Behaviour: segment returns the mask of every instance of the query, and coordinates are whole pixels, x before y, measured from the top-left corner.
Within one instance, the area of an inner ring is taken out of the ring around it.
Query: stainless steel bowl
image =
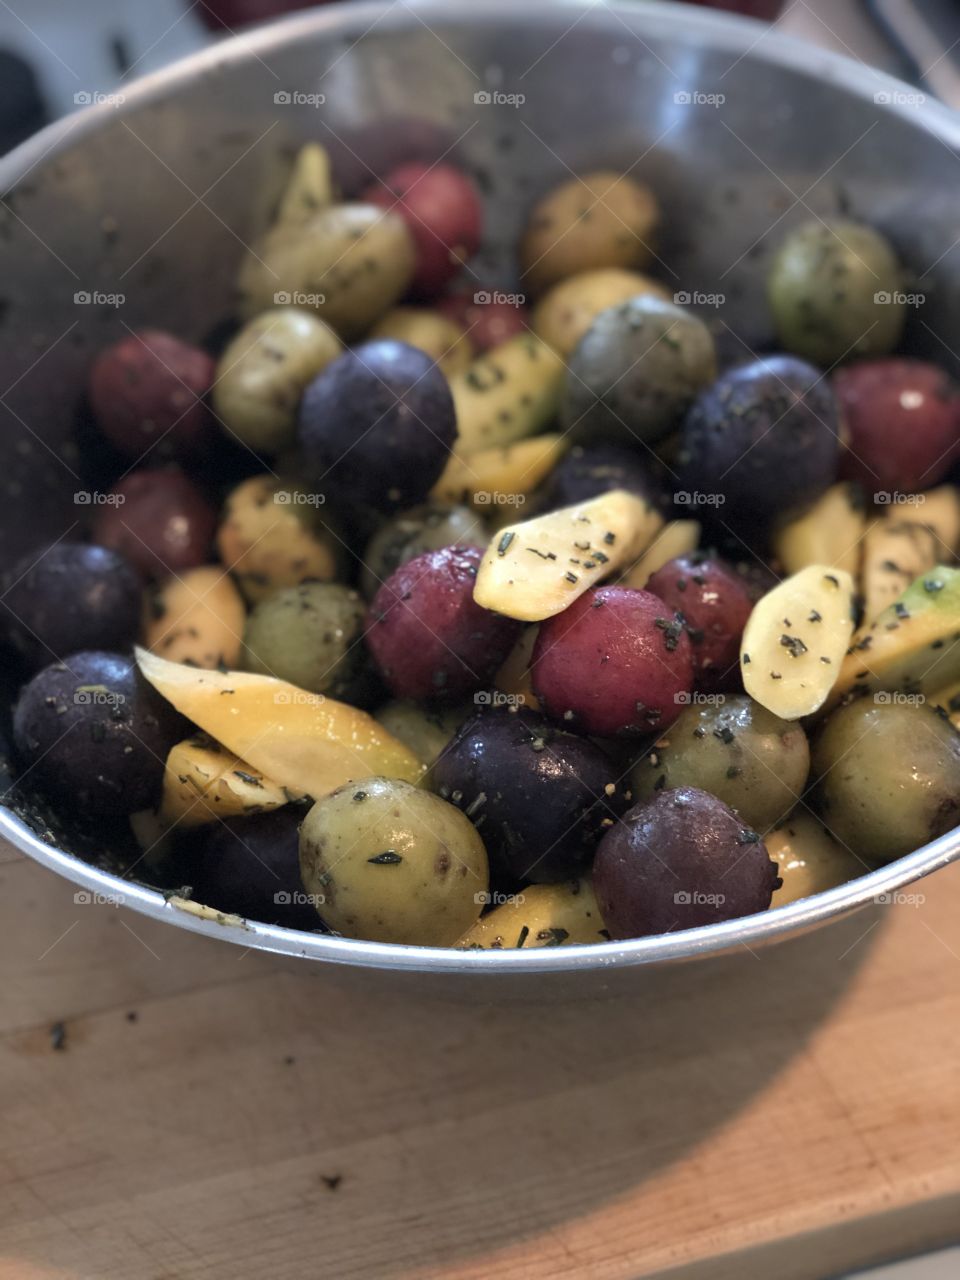
[[[477,271],[488,282],[511,285],[511,250],[532,197],[573,169],[608,167],[640,173],[657,188],[669,212],[660,273],[678,289],[726,295],[714,326],[733,354],[771,344],[762,282],[768,250],[797,221],[846,209],[884,228],[896,242],[926,299],[910,325],[909,347],[952,363],[960,346],[960,182],[958,117],[880,72],[779,36],[752,22],[667,3],[483,0],[461,5],[430,2],[346,5],[290,19],[219,46],[125,89],[123,102],[103,102],[45,131],[0,163],[0,281],[2,424],[0,435],[0,550],[3,560],[62,534],[85,514],[73,495],[95,485],[97,458],[78,440],[77,406],[92,352],[130,326],[154,324],[200,338],[230,314],[233,276],[243,247],[262,227],[298,143],[316,137],[330,147],[348,188],[396,158],[455,156],[478,176],[487,197],[490,242]],[[768,913],[692,931],[594,947],[470,953],[349,941],[251,923],[243,929],[195,917],[123,874],[130,861],[80,815],[53,815],[33,797],[14,790],[0,814],[0,834],[31,857],[86,889],[171,924],[285,956],[367,969],[435,975],[449,991],[482,974],[504,990],[597,992],[627,983],[633,967],[693,958],[782,939],[865,905],[960,855],[960,831],[840,888]],[[124,295],[120,306],[74,295]]]

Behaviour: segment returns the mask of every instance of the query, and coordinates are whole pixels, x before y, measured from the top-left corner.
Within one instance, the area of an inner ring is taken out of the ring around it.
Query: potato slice
[[[638,589],[644,589],[651,576],[673,559],[696,550],[699,544],[701,527],[698,521],[673,521],[666,524],[648,548],[622,578],[620,585]]]
[[[295,160],[292,172],[278,209],[276,223],[298,225],[308,221],[311,216],[335,202],[329,154],[319,143],[308,143],[301,148]]]
[[[205,824],[220,818],[248,815],[278,808],[294,798],[290,792],[266,778],[263,774],[205,735],[196,735],[175,745],[169,752],[165,766],[162,797],[158,815],[162,824],[187,828]]]
[[[864,497],[855,485],[840,483],[829,488],[812,506],[779,527],[773,535],[773,550],[787,574],[794,574],[811,565],[824,564],[858,575],[862,554],[862,539],[867,526]]]
[[[494,677],[493,683],[495,688],[519,705],[535,711],[540,711],[540,703],[533,690],[531,668],[532,656],[539,630],[539,626],[533,625],[525,628],[511,651]]]
[[[450,384],[456,410],[458,430],[457,450],[463,455],[533,436],[543,428],[557,412],[566,374],[566,364],[552,348],[531,332],[513,338],[482,355],[463,373],[452,379]]]
[[[170,579],[157,590],[147,602],[148,615],[144,631],[145,645],[153,652],[171,661],[208,669],[236,666],[240,659],[246,615],[243,599],[231,575],[219,566],[202,566]]]
[[[508,898],[475,923],[455,945],[457,949],[471,950],[524,948],[529,949],[566,945],[598,943],[609,940],[589,878],[570,883],[533,885]]]
[[[773,894],[771,907],[777,907],[822,892],[865,874],[870,868],[833,838],[819,820],[811,814],[798,809],[775,828],[764,835],[763,840],[770,858],[778,863],[782,884]]]
[[[278,785],[317,798],[351,780],[377,775],[418,782],[424,768],[415,755],[364,712],[325,696],[309,693],[272,677],[240,672],[205,671],[169,662],[139,648],[135,651],[140,671],[153,687],[198,727]]]
[[[746,692],[768,710],[788,721],[811,714],[822,706],[838,678],[853,629],[854,584],[850,573],[825,565],[811,565],[783,581],[758,601],[747,623],[741,643],[741,672]]]
[[[480,565],[473,595],[479,605],[522,621],[539,622],[563,611],[592,586],[637,558],[663,525],[662,518],[649,502],[624,490],[612,490],[584,503],[570,506],[509,527],[492,540]]]
[[[464,503],[484,512],[497,505],[511,506],[511,500],[524,499],[535,491],[560,460],[569,445],[569,440],[560,434],[548,434],[500,447],[480,451],[464,456],[456,452],[452,454],[444,472],[432,490],[431,497],[436,501],[448,503]]]
[[[933,568],[939,560],[939,541],[932,529],[923,524],[886,515],[869,526],[864,541],[864,555],[862,577],[862,590],[864,598],[863,624],[870,624],[901,595],[915,578]]]
[[[954,485],[943,485],[917,496],[916,510],[909,518],[930,528],[938,541],[937,563],[944,563],[957,554],[960,549],[960,490]]]

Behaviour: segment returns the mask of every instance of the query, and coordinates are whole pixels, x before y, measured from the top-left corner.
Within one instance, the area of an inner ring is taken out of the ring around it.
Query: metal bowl
[[[490,245],[476,269],[485,281],[511,286],[511,250],[533,196],[576,169],[604,167],[639,172],[657,188],[669,214],[659,273],[678,290],[726,296],[713,325],[732,355],[772,344],[762,282],[768,251],[794,222],[843,210],[880,226],[895,240],[925,299],[909,325],[908,348],[952,364],[960,344],[958,118],[907,86],[850,60],[784,38],[753,22],[671,4],[485,0],[459,5],[424,3],[347,5],[293,18],[223,44],[123,90],[123,100],[103,101],[40,134],[0,164],[1,385],[0,552],[4,560],[63,534],[86,513],[73,496],[96,488],[99,458],[78,427],[77,407],[92,352],[131,326],[155,324],[199,339],[230,315],[234,272],[244,246],[263,226],[298,143],[315,137],[329,146],[348,190],[396,158],[454,156],[477,176],[487,199]],[[231,926],[189,914],[130,877],[132,854],[80,815],[56,815],[23,788],[13,788],[0,815],[0,834],[32,858],[88,890],[171,924],[285,956],[364,969],[432,974],[452,992],[462,979],[485,975],[502,989],[593,993],[630,979],[630,969],[780,940],[867,904],[960,855],[960,830],[845,886],[767,913],[691,931],[593,947],[472,953],[351,941],[261,925]]]

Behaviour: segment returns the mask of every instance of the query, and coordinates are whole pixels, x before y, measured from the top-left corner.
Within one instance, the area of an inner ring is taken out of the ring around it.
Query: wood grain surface
[[[0,1280],[312,1280],[316,1277],[592,1278],[613,1280],[662,1275],[678,1280],[821,1280],[846,1268],[958,1239],[960,1224],[960,865],[911,888],[921,899],[876,908],[774,949],[638,974],[629,999],[536,1005],[481,1003],[472,987],[457,1001],[424,995],[417,984],[323,969],[304,973],[111,907],[74,902],[74,886],[0,849]]]

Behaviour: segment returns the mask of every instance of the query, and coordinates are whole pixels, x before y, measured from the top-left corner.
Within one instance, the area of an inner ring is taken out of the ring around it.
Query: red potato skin
[[[155,460],[172,457],[189,458],[202,453],[213,437],[213,420],[204,399],[214,380],[215,361],[208,353],[161,330],[145,330],[124,338],[101,352],[92,367],[89,383],[90,404],[101,433],[131,462],[150,453]]]
[[[960,389],[943,369],[927,362],[903,357],[862,361],[836,372],[833,383],[849,438],[841,462],[842,477],[861,482],[869,493],[915,492],[927,489],[940,482],[960,453]]]
[[[179,470],[172,468],[136,470],[123,478],[108,495],[109,501],[98,507],[92,529],[93,542],[120,552],[146,580],[162,577],[201,565],[208,561],[216,525],[216,511],[203,493]]]
[[[396,167],[361,193],[360,199],[387,209],[394,208],[405,219],[415,245],[417,263],[412,286],[413,292],[421,298],[434,298],[460,271],[464,262],[478,250],[482,233],[482,208],[479,195],[471,179],[453,166],[441,164],[430,166],[417,162],[410,162]]]
[[[669,726],[688,702],[694,683],[693,647],[681,621],[663,601],[647,591],[611,586],[595,588],[585,593],[564,612],[541,623],[531,666],[533,689],[546,713],[569,728],[600,737],[647,735]]]
[[[598,846],[593,867],[593,883],[605,926],[614,940],[659,934],[707,925],[767,910],[780,881],[777,869],[760,837],[745,826],[735,813],[715,797],[692,787],[663,791],[651,802],[634,806],[621,821],[611,827]]]
[[[720,558],[689,555],[675,558],[651,576],[646,588],[684,617],[692,644],[696,687],[708,690],[729,690],[737,688],[740,682],[739,651],[742,634],[754,604],[747,581]]]
[[[464,329],[474,350],[481,354],[528,330],[526,307],[503,300],[495,300],[495,291],[476,288],[470,288],[438,300],[435,308]],[[490,301],[481,300],[488,297]]]
[[[484,553],[479,546],[457,546],[426,552],[398,568],[378,591],[368,613],[366,641],[383,678],[397,698],[438,699],[458,697],[490,681],[515,644],[523,624],[480,607],[472,598],[476,574]]]

